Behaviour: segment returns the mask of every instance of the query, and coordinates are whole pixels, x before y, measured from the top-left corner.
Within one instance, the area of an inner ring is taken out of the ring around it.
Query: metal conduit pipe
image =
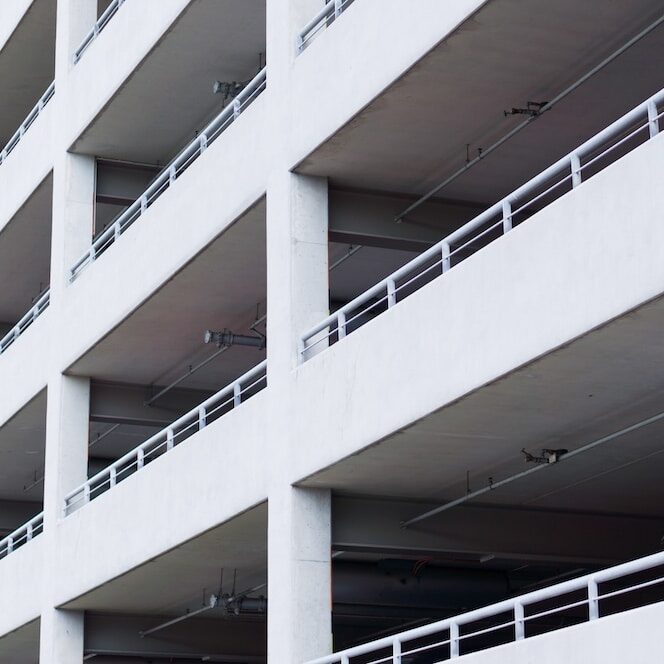
[[[548,463],[536,465],[526,470],[496,482],[491,482],[486,486],[478,490],[469,493],[457,499],[446,503],[401,523],[401,528],[406,528],[433,516],[453,508],[481,495],[495,490],[510,483],[548,468],[555,467],[560,463],[618,438],[664,419],[664,410],[654,416],[644,419],[629,426],[592,441],[559,457],[555,463]]]
[[[227,329],[220,331],[207,330],[204,335],[204,344],[214,343],[219,347],[225,346],[230,347],[236,345],[254,347],[262,350],[266,348],[266,339],[260,336],[242,335],[235,334]]]
[[[409,214],[434,196],[444,188],[505,143],[515,135],[528,126],[543,114],[551,109],[585,82],[642,39],[664,22],[664,13],[652,23],[576,81],[543,106],[535,113],[519,124],[488,148],[483,149],[481,153],[421,197],[395,217],[394,221],[400,223]]]

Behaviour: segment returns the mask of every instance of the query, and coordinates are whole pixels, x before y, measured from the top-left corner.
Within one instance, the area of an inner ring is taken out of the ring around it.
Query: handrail
[[[77,64],[85,51],[105,27],[118,10],[125,0],[113,0],[101,15],[88,32],[79,46],[75,51],[73,55],[73,63]]]
[[[264,67],[236,97],[231,104],[226,107],[198,134],[197,138],[191,142],[167,165],[139,198],[93,241],[89,250],[70,268],[70,281],[74,280],[85,266],[93,262],[133,224],[147,209],[205,150],[255,99],[267,86],[267,71]]]
[[[600,601],[664,583],[664,577],[660,576],[646,581],[639,579],[622,588],[600,593],[600,584],[621,579],[659,567],[664,566],[664,551],[654,554],[522,595],[449,618],[360,645],[326,656],[311,660],[306,664],[350,664],[352,658],[382,651],[381,657],[365,664],[374,664],[378,662],[399,662],[404,656],[425,650],[449,649],[447,658],[436,654],[436,662],[461,656],[460,644],[467,639],[501,629],[514,628],[513,641],[527,639],[526,625],[530,621],[577,607],[588,606],[588,621],[600,619]],[[527,608],[549,600],[561,598],[578,591],[585,592],[585,599],[573,599],[568,603],[528,614]],[[408,649],[407,644],[415,640],[434,636],[441,633],[445,636],[442,641]],[[488,628],[481,621],[512,613],[512,618]],[[480,622],[476,631],[460,633],[459,628]],[[385,653],[392,650],[390,657]],[[488,645],[481,649],[492,647]]]
[[[13,150],[36,119],[53,96],[55,92],[55,82],[52,82],[40,98],[36,105],[32,109],[20,126],[8,141],[4,147],[0,152],[0,164],[4,163],[7,157]]]
[[[37,300],[31,308],[19,321],[0,341],[0,354],[4,353],[7,348],[13,344],[16,340],[41,314],[48,306],[50,302],[50,289],[47,289]]]
[[[66,495],[64,509],[66,516],[95,498],[104,491],[111,488],[156,458],[169,451],[176,445],[238,406],[267,385],[267,361],[263,361],[202,403],[95,475]]]
[[[41,512],[0,541],[0,559],[5,557],[43,531],[43,512]]]
[[[660,120],[664,114],[657,109],[664,101],[664,88],[535,177],[421,254],[308,330],[299,340],[300,360],[304,361],[311,355],[309,351],[319,344],[334,343],[354,330],[349,328],[352,322],[358,328],[362,323],[361,317],[379,306],[391,308],[410,293],[405,289],[418,290],[417,281],[443,275],[452,267],[452,259],[464,260],[460,253],[479,241],[490,242],[490,232],[501,236],[511,231],[515,224],[515,218],[536,202],[541,202],[548,197],[561,195],[560,188],[564,185],[563,193],[582,184],[583,171],[591,166],[598,170],[604,168],[599,162],[619,147],[628,148],[629,140],[636,140],[641,132],[647,132],[646,142],[660,133]],[[526,195],[533,195],[527,202],[521,202]],[[438,271],[438,275],[431,275],[434,269]]]
[[[328,0],[326,4],[302,29],[297,36],[297,47],[299,52],[302,52],[310,42],[322,29],[326,27],[340,16],[343,11],[354,1],[352,0]]]

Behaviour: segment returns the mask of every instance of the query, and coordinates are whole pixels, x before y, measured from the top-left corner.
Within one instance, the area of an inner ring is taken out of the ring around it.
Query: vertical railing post
[[[595,620],[599,618],[599,595],[597,582],[592,578],[588,580],[588,602],[589,620]]]
[[[207,137],[205,133],[201,133],[199,136],[199,147],[201,155],[204,152],[208,145]]]
[[[339,341],[345,337],[347,332],[346,327],[346,317],[345,312],[339,311],[337,314],[337,332]]]
[[[659,132],[659,124],[658,111],[657,106],[654,100],[650,100],[647,105],[648,118],[649,134],[650,138],[654,138]]]
[[[401,641],[397,638],[393,639],[392,648],[393,652],[392,657],[392,664],[401,664],[402,660],[401,653],[402,655]]]
[[[450,658],[455,658],[459,657],[459,627],[457,623],[451,623],[449,628],[450,636]]]
[[[334,14],[335,18],[339,17],[341,14],[343,10],[343,5],[345,0],[334,0]]]
[[[13,552],[14,548],[14,542],[13,537],[9,536],[7,539],[7,554]]]
[[[177,175],[177,170],[175,165],[171,165],[169,169],[169,179],[171,184],[176,181]]]
[[[242,108],[242,102],[238,99],[236,98],[233,102],[233,114],[234,118],[236,118],[240,115]]]
[[[388,308],[393,306],[397,303],[396,286],[394,279],[387,279],[387,298]]]
[[[199,430],[203,429],[206,425],[206,411],[204,407],[200,407],[198,410],[198,424]]]
[[[166,447],[167,451],[171,450],[174,446],[174,433],[172,428],[168,428],[166,432]]]
[[[442,263],[442,272],[444,273],[448,271],[451,266],[450,251],[450,246],[448,243],[444,242],[441,247]]]
[[[138,448],[137,453],[137,458],[136,462],[137,466],[137,469],[141,469],[144,467],[145,461],[145,452],[143,448]]]
[[[242,388],[239,382],[234,384],[233,391],[234,395],[233,399],[233,403],[234,407],[240,406],[241,402]]]
[[[508,199],[504,199],[502,203],[502,218],[503,232],[504,234],[512,230],[513,225],[512,222],[512,208],[511,203]]]
[[[342,655],[341,658],[340,664],[350,664],[350,660],[348,656],[349,655]]]
[[[26,533],[26,541],[28,541],[32,540],[34,532],[33,526],[33,522],[32,521],[27,524]]]
[[[109,483],[109,487],[114,487],[117,483],[117,469],[115,466],[111,466],[110,470]]]
[[[91,492],[91,488],[90,486],[87,482],[84,486],[83,490],[84,498],[84,503],[88,503],[90,502]]]
[[[570,157],[570,163],[572,179],[572,187],[578,187],[582,182],[581,168],[579,154],[573,153]]]
[[[147,196],[143,195],[140,200],[141,202],[141,214],[142,214],[147,210],[148,204]]]
[[[515,640],[519,641],[525,639],[525,617],[524,606],[520,602],[516,602],[514,606],[514,618]]]

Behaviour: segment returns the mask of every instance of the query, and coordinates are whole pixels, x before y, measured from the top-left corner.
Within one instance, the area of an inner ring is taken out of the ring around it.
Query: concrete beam
[[[488,556],[518,560],[577,564],[590,566],[606,565],[640,556],[658,549],[662,533],[661,523],[656,520],[635,517],[557,512],[530,509],[465,506],[450,510],[407,530],[400,527],[402,521],[427,510],[427,504],[388,500],[335,497],[333,504],[333,550],[394,555],[447,557],[464,556],[476,562],[484,560]]]
[[[195,618],[180,623],[141,639],[139,632],[162,623],[169,618],[158,616],[118,615],[87,613],[85,619],[85,654],[148,657],[198,657],[207,661],[224,661],[261,662],[265,659],[266,647],[266,623],[264,618],[231,617]]]
[[[158,399],[153,405],[146,405],[146,401],[159,391],[159,387],[93,382],[91,392],[91,408],[90,417],[91,421],[102,422],[113,424],[133,424],[153,426],[164,426],[169,424],[179,416],[197,406],[209,396],[211,392],[185,389],[174,389]]]
[[[331,241],[370,246],[413,251],[423,251],[481,212],[482,208],[462,202],[452,201],[447,202],[435,201],[424,204],[407,222],[399,223],[394,222],[395,216],[404,210],[415,199],[406,196],[369,192],[342,190],[330,190],[329,235]]]

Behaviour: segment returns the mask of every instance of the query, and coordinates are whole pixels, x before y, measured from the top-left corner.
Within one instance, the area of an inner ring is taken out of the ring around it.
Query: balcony
[[[664,90],[662,90],[506,197],[446,237],[441,241],[344,306],[303,335],[301,341],[300,355],[303,361],[320,349],[335,343],[421,288],[493,241],[498,239],[529,219],[534,212],[541,209],[582,184],[583,180],[591,177],[643,143],[658,137],[664,111]],[[410,208],[401,214],[405,216],[410,212]]]
[[[569,638],[585,654],[567,655],[569,661],[588,661],[587,657],[606,662],[622,662],[628,641],[630,657],[635,657],[634,647],[641,647],[648,659],[662,647],[653,637],[652,622],[660,618],[664,609],[662,592],[664,555],[660,553],[553,586],[451,618],[390,636],[325,657],[313,660],[307,664],[376,664],[380,662],[399,661],[406,663],[431,664],[467,656],[464,662],[503,661],[506,656],[512,661],[532,661],[533,653],[545,653],[548,646],[558,649],[567,640],[551,638],[551,630],[569,628],[576,631]],[[530,648],[508,649],[503,644],[531,638],[543,641]],[[581,630],[569,626],[606,619],[606,629]],[[612,645],[604,648],[604,657],[599,656],[592,633],[596,637],[599,631]],[[469,654],[499,646],[495,657],[484,657]],[[655,603],[644,612],[634,609]],[[625,622],[631,626],[628,637]],[[615,614],[628,613],[621,619]],[[634,628],[641,637],[635,639]]]
[[[115,242],[189,167],[236,119],[265,89],[267,81],[265,68],[241,91],[232,104],[228,106],[209,124],[201,132],[198,138],[187,146],[154,180],[143,194],[121,214],[101,233],[95,238],[89,251],[75,263],[70,272],[72,282],[86,266],[93,262]]]
[[[70,514],[126,479],[209,425],[267,386],[266,362],[264,361],[232,383],[168,426],[91,478],[68,494],[65,500],[64,511],[65,515]]]

